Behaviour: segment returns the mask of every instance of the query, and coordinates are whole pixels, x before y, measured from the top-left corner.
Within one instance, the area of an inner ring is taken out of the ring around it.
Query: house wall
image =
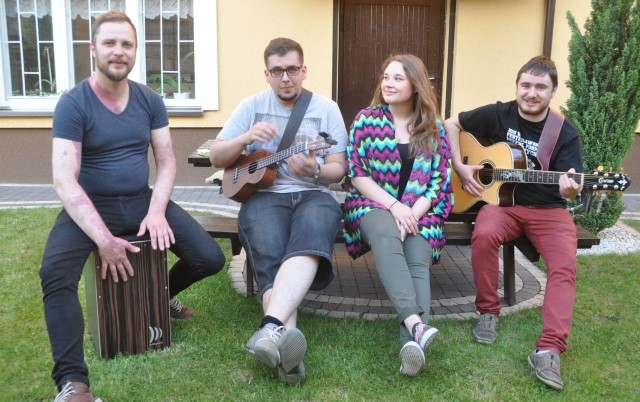
[[[170,125],[178,167],[176,185],[203,185],[205,177],[213,173],[213,169],[195,168],[187,163],[187,156],[207,139],[214,137],[240,101],[249,95],[269,88],[264,75],[263,51],[270,40],[276,37],[287,36],[299,42],[305,52],[305,63],[308,67],[308,75],[304,85],[314,92],[331,98],[332,84],[333,40],[333,0],[236,0],[217,2],[218,28],[219,110],[205,112],[202,117],[180,117],[170,116]],[[2,116],[0,122],[0,183],[51,183],[51,117],[15,116]]]
[[[332,65],[334,56],[334,2],[330,0],[235,0],[217,2],[218,25],[219,109],[215,111],[206,111],[203,117],[170,117],[175,152],[178,163],[176,185],[202,185],[204,178],[213,173],[212,169],[194,168],[186,162],[187,156],[206,139],[214,137],[239,102],[246,96],[268,88],[264,75],[263,51],[269,40],[279,36],[287,36],[299,41],[305,51],[305,62],[309,71],[305,86],[318,93],[331,97],[333,81]],[[513,99],[515,92],[515,76],[521,65],[533,56],[542,53],[547,1],[515,0],[457,0],[451,102],[452,114],[491,102]],[[50,183],[50,137],[51,117],[3,116],[0,120],[0,183]],[[572,11],[581,28],[590,12],[590,0],[556,0],[555,20],[551,55],[558,67],[560,88],[552,103],[555,108],[565,104],[570,94],[564,83],[570,76],[567,57],[570,32],[566,18],[567,11]],[[637,140],[626,158],[624,166],[632,179],[640,176],[640,145]],[[640,192],[640,185],[631,187],[630,192]]]
[[[513,0],[457,0],[453,72],[453,84],[451,98],[451,115],[498,100],[507,101],[515,98],[515,78],[520,67],[533,56],[542,54],[544,37],[547,1]],[[556,0],[551,58],[555,61],[559,76],[559,89],[552,102],[552,107],[556,108],[565,104],[570,94],[564,82],[569,78],[568,54],[568,44],[570,32],[566,17],[567,11],[571,11],[581,27],[590,13],[590,0]]]

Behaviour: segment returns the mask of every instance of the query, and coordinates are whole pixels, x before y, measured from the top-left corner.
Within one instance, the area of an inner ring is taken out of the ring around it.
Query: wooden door
[[[388,56],[395,53],[411,53],[421,58],[426,66],[439,99],[441,98],[444,51],[444,40],[445,0],[341,0],[340,5],[339,25],[340,33],[337,67],[338,75],[337,99],[348,129],[359,110],[369,105],[379,78],[381,65]]]

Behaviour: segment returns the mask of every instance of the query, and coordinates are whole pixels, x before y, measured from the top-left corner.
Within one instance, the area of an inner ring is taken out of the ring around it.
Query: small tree
[[[585,171],[593,171],[600,165],[618,170],[634,140],[636,128],[640,119],[640,9],[637,0],[592,0],[592,11],[584,26],[582,34],[571,12],[566,14],[572,33],[569,45],[569,57],[570,77],[566,84],[571,91],[566,108],[561,110],[577,128],[581,136]],[[576,215],[576,221],[594,233],[614,225],[624,209],[619,193],[610,193],[606,199],[594,197],[586,188],[582,197],[587,197],[592,204],[590,210]]]

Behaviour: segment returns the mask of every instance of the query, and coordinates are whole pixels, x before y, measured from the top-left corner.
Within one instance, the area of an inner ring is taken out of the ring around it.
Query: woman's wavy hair
[[[439,136],[437,125],[437,120],[439,117],[438,102],[428,77],[428,72],[426,67],[421,59],[411,54],[398,54],[391,56],[384,61],[381,68],[382,73],[380,77],[370,106],[378,105],[386,103],[382,95],[381,86],[384,72],[390,63],[396,61],[401,64],[407,77],[415,92],[413,98],[413,114],[409,121],[407,128],[411,136],[409,150],[410,148],[410,155],[415,156],[419,148],[422,148],[429,156],[433,151]]]

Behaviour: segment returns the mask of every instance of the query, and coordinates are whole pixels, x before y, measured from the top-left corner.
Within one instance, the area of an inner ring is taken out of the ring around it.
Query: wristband
[[[395,200],[388,208],[389,211],[398,201],[399,200]]]

